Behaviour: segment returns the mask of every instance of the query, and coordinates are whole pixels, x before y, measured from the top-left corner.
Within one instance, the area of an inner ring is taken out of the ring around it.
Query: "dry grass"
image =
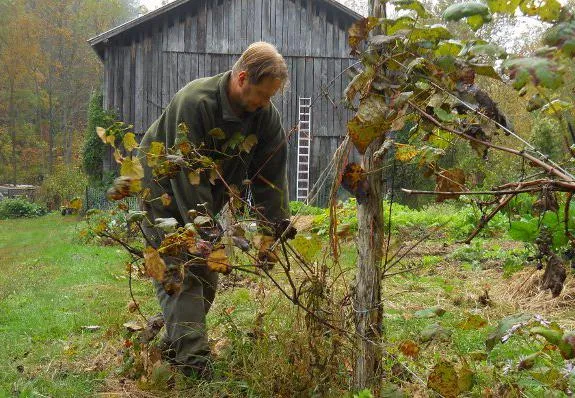
[[[549,290],[542,290],[540,284],[544,271],[542,270],[526,269],[515,274],[509,279],[495,286],[494,290],[499,297],[513,305],[517,310],[534,312],[538,312],[545,316],[557,318],[561,318],[561,323],[570,326],[575,326],[575,321],[565,314],[575,309],[575,278],[570,273],[566,278],[562,292],[558,297],[553,298]]]

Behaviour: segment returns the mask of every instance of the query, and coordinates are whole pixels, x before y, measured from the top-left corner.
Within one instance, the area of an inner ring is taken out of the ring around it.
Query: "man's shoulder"
[[[216,104],[217,100],[218,86],[223,74],[213,76],[200,78],[191,81],[178,91],[174,97],[172,102],[180,102],[188,106],[203,104],[209,107]]]

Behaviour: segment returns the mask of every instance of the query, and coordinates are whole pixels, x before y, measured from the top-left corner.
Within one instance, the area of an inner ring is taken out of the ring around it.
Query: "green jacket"
[[[264,218],[272,222],[289,217],[287,179],[287,147],[286,136],[281,124],[280,115],[273,104],[242,119],[235,115],[229,103],[226,90],[231,71],[211,77],[198,79],[190,82],[175,95],[160,117],[149,127],[140,144],[141,151],[146,152],[151,142],[156,141],[163,142],[166,148],[173,147],[177,133],[177,126],[184,121],[189,129],[189,140],[198,147],[203,142],[205,148],[220,150],[225,140],[218,140],[206,133],[217,127],[223,130],[228,138],[239,132],[244,136],[255,134],[259,140],[249,153],[243,152],[238,156],[223,160],[222,175],[228,185],[234,185],[244,193],[248,190],[243,180],[251,179],[253,202]],[[230,198],[224,184],[219,178],[213,186],[203,172],[200,185],[192,185],[188,179],[189,170],[183,170],[174,178],[155,182],[151,171],[144,158],[144,187],[150,188],[152,200],[166,192],[172,196],[172,203],[165,209],[159,199],[151,202],[154,209],[164,216],[169,215],[184,223],[190,222],[186,212],[191,209],[202,211],[197,205],[207,202],[207,209],[212,215],[216,215]]]

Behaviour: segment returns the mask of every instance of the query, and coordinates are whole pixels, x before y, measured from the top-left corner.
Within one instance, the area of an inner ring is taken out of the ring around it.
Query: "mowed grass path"
[[[79,221],[74,217],[63,217],[58,214],[51,214],[40,218],[13,220],[0,220],[0,397],[17,397],[40,396],[63,397],[94,396],[109,370],[109,363],[94,367],[94,360],[116,342],[120,345],[124,322],[133,317],[124,309],[129,299],[128,282],[125,271],[126,253],[117,247],[101,247],[81,244],[75,241]],[[148,283],[134,283],[135,294],[152,299],[153,294]],[[98,325],[101,329],[91,332],[82,328],[89,325]],[[149,306],[155,305],[149,299]]]

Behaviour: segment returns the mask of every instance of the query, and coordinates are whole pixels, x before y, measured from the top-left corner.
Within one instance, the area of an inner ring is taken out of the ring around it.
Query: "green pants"
[[[166,330],[163,343],[174,353],[174,362],[179,365],[197,367],[204,367],[210,353],[206,331],[206,316],[214,300],[217,284],[218,274],[210,271],[204,266],[198,265],[186,268],[181,291],[170,296],[165,291],[161,283],[155,282],[156,292],[164,317]]]
[[[154,281],[156,292],[164,317],[166,332],[163,338],[162,345],[170,350],[171,358],[175,364],[198,369],[204,368],[210,353],[206,331],[206,316],[213,302],[217,288],[218,274],[208,270],[205,264],[200,264],[185,266],[183,283],[180,292],[170,296],[165,291],[161,283]],[[183,224],[174,206],[166,207],[153,206],[149,203],[143,203],[143,209],[147,211],[150,220],[160,217],[176,217],[182,226]],[[158,248],[165,234],[161,231],[148,224],[143,226],[144,232],[153,245]],[[174,261],[173,257],[169,259],[165,259],[167,266],[171,266],[170,261]]]

